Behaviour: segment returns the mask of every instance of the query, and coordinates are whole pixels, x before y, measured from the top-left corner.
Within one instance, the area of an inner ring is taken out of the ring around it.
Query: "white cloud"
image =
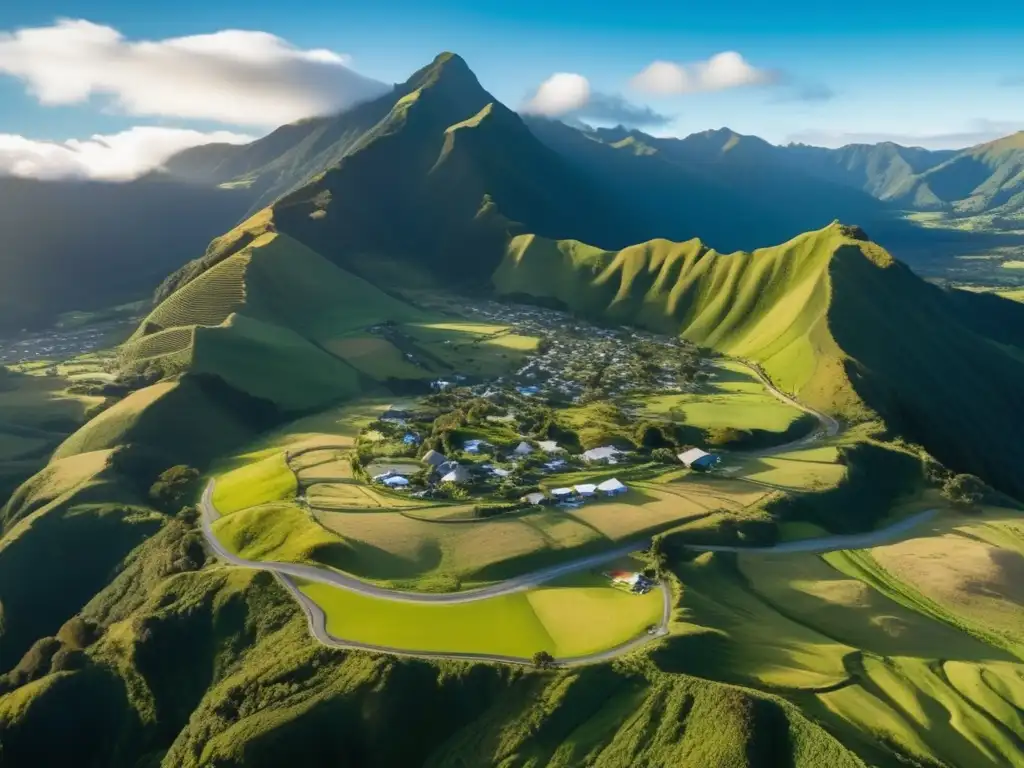
[[[556,118],[590,119],[600,122],[618,123],[635,126],[652,125],[663,125],[670,121],[669,117],[656,112],[649,107],[632,104],[621,96],[593,91],[587,78],[577,73],[556,73],[543,82],[521,108],[524,113]]]
[[[666,61],[654,61],[631,80],[631,87],[637,90],[662,95],[676,95],[699,92],[717,91],[740,87],[771,84],[778,80],[778,74],[771,71],[756,68],[748,62],[737,52],[729,51],[716,54],[705,61],[683,64]]]
[[[172,128],[139,126],[113,135],[95,135],[86,140],[73,139],[62,142],[39,141],[12,134],[0,134],[0,174],[45,179],[73,178],[112,181],[127,181],[158,168],[172,155],[186,148],[214,142],[239,144],[252,141],[254,137],[227,131],[204,132]]]
[[[588,79],[580,74],[570,73],[556,73],[543,82],[523,107],[524,112],[552,117],[562,116],[575,111],[586,105],[590,98],[591,92]]]
[[[61,19],[54,25],[0,34],[0,72],[25,81],[28,91],[46,105],[79,104],[97,96],[112,98],[115,107],[128,114],[218,121],[235,125],[274,126],[311,116],[332,113],[387,91],[387,86],[351,71],[347,57],[324,49],[302,50],[273,35],[258,31],[226,30],[208,34],[153,41],[128,41],[114,28],[80,20]]]

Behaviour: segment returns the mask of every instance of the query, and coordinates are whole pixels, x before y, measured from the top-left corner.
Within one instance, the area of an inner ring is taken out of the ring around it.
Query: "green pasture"
[[[683,584],[671,627],[672,636],[664,648],[655,653],[655,660],[663,669],[714,678],[733,683],[792,690],[815,690],[841,684],[850,677],[843,660],[856,649],[785,615],[749,589],[730,555],[706,553],[674,569]]]
[[[212,498],[214,505],[221,514],[227,514],[258,505],[295,497],[298,487],[295,475],[289,467],[284,453],[277,453],[237,468],[217,477]]]
[[[340,639],[413,651],[502,655],[526,659],[542,649],[561,659],[603,651],[629,641],[661,621],[662,597],[659,589],[644,595],[632,595],[610,587],[605,577],[592,574],[582,574],[527,591],[473,602],[443,605],[382,600],[317,583],[302,582],[300,589],[326,612],[328,633]]]

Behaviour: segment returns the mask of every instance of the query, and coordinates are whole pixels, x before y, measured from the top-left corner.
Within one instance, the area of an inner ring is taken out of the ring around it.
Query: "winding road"
[[[528,590],[564,576],[593,568],[649,546],[649,537],[599,554],[580,558],[490,585],[454,593],[421,593],[388,589],[335,570],[305,564],[249,560],[236,555],[224,547],[213,531],[213,524],[220,516],[213,502],[215,482],[212,478],[203,491],[199,504],[201,512],[201,529],[208,546],[217,557],[230,565],[273,573],[296,598],[305,614],[311,634],[321,643],[333,647],[373,651],[408,657],[484,661],[519,664],[533,664],[530,659],[500,655],[416,651],[372,645],[338,638],[328,632],[324,610],[298,588],[295,579],[322,583],[379,599],[411,603],[454,604],[478,601]],[[694,546],[697,551],[742,552],[809,553],[870,547],[892,540],[933,516],[937,510],[927,510],[882,529],[862,534],[823,537],[783,543],[768,547]],[[664,582],[659,585],[663,598],[662,617],[654,632],[647,632],[611,649],[589,655],[558,659],[555,666],[565,667],[599,663],[615,658],[667,634],[672,610],[671,586]],[[789,444],[772,448],[771,452],[790,450],[839,433],[840,425],[835,419],[800,402],[780,390],[756,367],[740,360],[732,360],[750,369],[773,395],[818,419],[824,429]]]

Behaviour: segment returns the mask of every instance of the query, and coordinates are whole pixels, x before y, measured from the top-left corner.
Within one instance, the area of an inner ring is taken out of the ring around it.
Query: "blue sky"
[[[891,139],[934,146],[958,146],[1024,128],[1024,2],[989,0],[981,13],[968,13],[962,4],[900,0],[864,0],[843,9],[813,0],[775,4],[743,0],[721,3],[564,1],[518,0],[514,2],[434,0],[428,3],[387,0],[359,3],[348,1],[181,0],[140,3],[130,0],[37,0],[0,4],[0,132],[35,140],[59,141],[120,132],[138,126],[232,131],[256,135],[269,127],[239,124],[231,118],[134,109],[103,95],[45,105],[27,91],[28,75],[4,74],[3,40],[19,30],[50,27],[60,18],[81,19],[119,31],[127,44],[209,34],[228,29],[257,30],[275,35],[301,51],[324,49],[352,57],[349,66],[361,75],[388,83],[402,80],[441,50],[455,50],[467,60],[486,88],[505,103],[518,109],[554,73],[571,73],[585,77],[592,101],[616,95],[671,119],[647,129],[667,136],[726,126],[779,143],[796,140],[835,145],[848,141]],[[653,61],[676,62],[697,73],[699,64],[724,51],[735,51],[754,71],[772,74],[766,81],[738,87],[655,94],[633,87],[632,79]]]

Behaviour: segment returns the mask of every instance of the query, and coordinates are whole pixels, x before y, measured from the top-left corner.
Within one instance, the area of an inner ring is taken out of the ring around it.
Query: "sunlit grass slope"
[[[360,391],[360,374],[343,360],[344,348],[331,343],[348,333],[385,321],[405,322],[422,320],[423,314],[358,277],[345,272],[289,236],[256,228],[243,231],[229,243],[246,242],[243,247],[171,293],[152,311],[123,350],[123,361],[134,368],[155,364],[170,372],[186,370],[217,375],[238,389],[272,401],[287,410],[304,410]],[[270,226],[257,217],[254,225]]]
[[[855,243],[845,228],[835,225],[797,237],[782,245],[749,253],[719,254],[696,240],[678,243],[658,239],[611,253],[570,241],[552,241],[525,234],[512,240],[506,257],[493,277],[496,289],[503,294],[554,298],[575,310],[636,323],[668,333],[679,333],[693,341],[728,354],[760,361],[784,389],[830,399],[842,393],[842,354],[828,332],[827,313],[831,288],[828,269],[832,255],[843,245]]]
[[[697,343],[760,363],[779,387],[820,408],[845,417],[862,417],[874,411],[951,467],[978,475],[1017,496],[1024,494],[1024,481],[1018,469],[1024,461],[1024,444],[1017,438],[1024,428],[1024,411],[1019,406],[1019,386],[1024,377],[1024,309],[1015,303],[958,291],[946,291],[924,282],[856,228],[835,223],[775,247],[723,255],[694,242],[651,241],[616,252],[603,251],[570,241],[552,241],[530,236],[515,237],[493,279],[498,293],[559,301],[573,310],[680,334]]]

